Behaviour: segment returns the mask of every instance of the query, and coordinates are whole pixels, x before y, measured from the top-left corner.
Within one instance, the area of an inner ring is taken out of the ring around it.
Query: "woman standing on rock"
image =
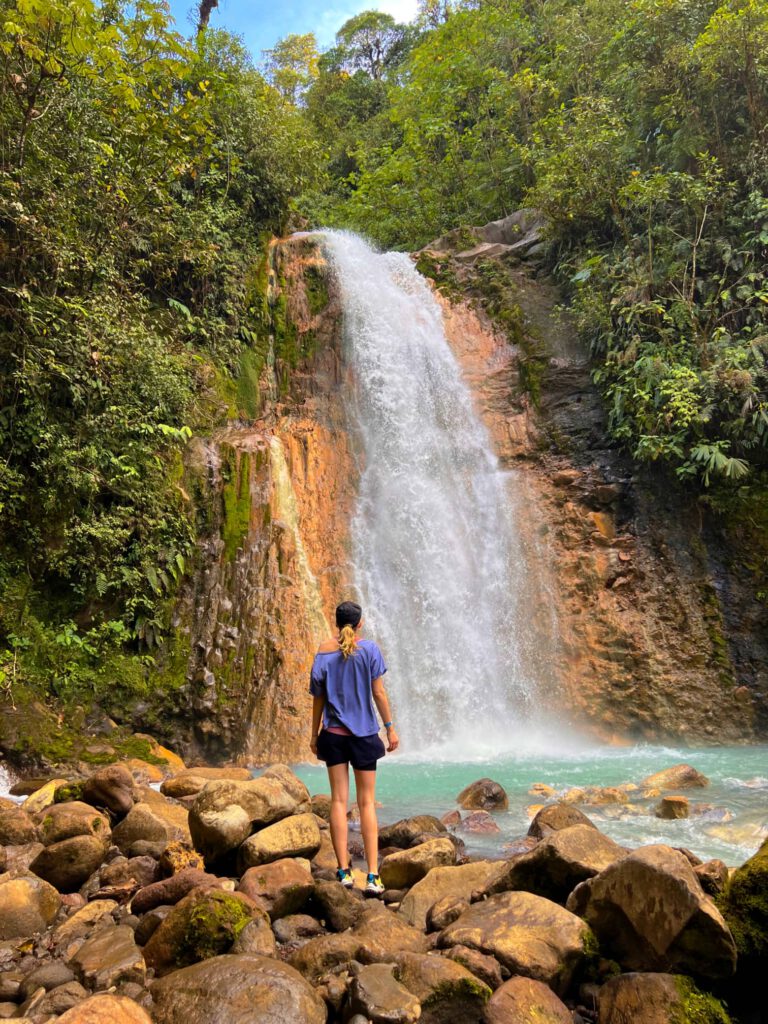
[[[330,825],[332,842],[339,866],[336,877],[347,889],[353,885],[347,842],[348,837],[347,810],[349,795],[349,763],[353,766],[362,835],[368,867],[366,894],[379,895],[385,890],[378,875],[378,827],[375,809],[375,787],[377,760],[385,755],[385,747],[378,734],[379,727],[374,708],[374,701],[387,731],[387,751],[394,752],[399,744],[383,682],[386,669],[380,649],[373,641],[360,639],[358,634],[363,624],[361,606],[353,602],[344,602],[337,607],[335,615],[338,635],[324,642],[316,653],[311,671],[310,692],[314,698],[311,749],[318,758],[326,763],[331,789]]]

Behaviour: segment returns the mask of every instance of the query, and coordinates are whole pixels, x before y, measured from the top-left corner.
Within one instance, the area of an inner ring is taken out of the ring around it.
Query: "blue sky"
[[[219,8],[213,12],[210,24],[242,35],[257,64],[261,59],[261,51],[272,47],[277,40],[291,33],[314,32],[322,49],[331,44],[336,32],[349,17],[365,9],[377,9],[392,14],[398,21],[409,21],[415,16],[418,0],[333,0],[327,3],[318,3],[311,0],[219,0]],[[196,10],[196,4],[187,0],[170,0],[170,6],[179,31],[186,36],[191,32],[193,22],[189,17],[191,11]]]

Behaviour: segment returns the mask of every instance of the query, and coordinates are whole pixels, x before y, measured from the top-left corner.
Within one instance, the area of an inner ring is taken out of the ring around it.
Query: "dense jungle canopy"
[[[113,687],[139,689],[170,626],[173,598],[203,524],[190,515],[181,483],[181,452],[190,437],[228,418],[248,417],[252,353],[264,342],[263,253],[266,236],[306,226],[348,227],[385,246],[413,251],[449,229],[490,221],[523,206],[540,208],[549,220],[548,267],[560,284],[593,362],[615,444],[701,496],[719,515],[745,525],[756,593],[768,592],[768,279],[768,1],[757,0],[490,0],[422,3],[419,19],[407,26],[377,12],[364,12],[340,27],[334,47],[320,54],[312,36],[289,36],[262,56],[248,54],[239,38],[204,26],[190,39],[178,34],[161,0],[0,0],[0,676],[6,686],[20,678],[62,697]]]

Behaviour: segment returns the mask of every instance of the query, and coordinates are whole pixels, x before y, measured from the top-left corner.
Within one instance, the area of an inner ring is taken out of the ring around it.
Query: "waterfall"
[[[519,750],[531,735],[538,660],[547,657],[533,642],[529,588],[516,520],[523,503],[515,495],[515,475],[501,468],[445,336],[440,309],[427,284],[404,253],[377,253],[359,237],[341,232],[327,232],[324,242],[339,282],[344,310],[345,349],[354,381],[348,407],[361,445],[361,473],[358,503],[352,529],[355,578],[366,621],[365,634],[379,641],[390,669],[386,681],[406,756],[441,757],[487,756]]]

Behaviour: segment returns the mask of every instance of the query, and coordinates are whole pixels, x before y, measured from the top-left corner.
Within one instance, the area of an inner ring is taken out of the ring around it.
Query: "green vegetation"
[[[751,976],[758,981],[758,975],[768,956],[768,842],[766,840],[755,854],[740,867],[730,879],[725,892],[718,902],[736,941],[739,958],[739,970],[747,977]]]
[[[731,1024],[731,1019],[722,1003],[711,994],[701,992],[690,978],[679,976],[676,981],[676,985],[682,999],[682,1003],[680,1007],[674,1009],[671,1019],[676,1024]]]

